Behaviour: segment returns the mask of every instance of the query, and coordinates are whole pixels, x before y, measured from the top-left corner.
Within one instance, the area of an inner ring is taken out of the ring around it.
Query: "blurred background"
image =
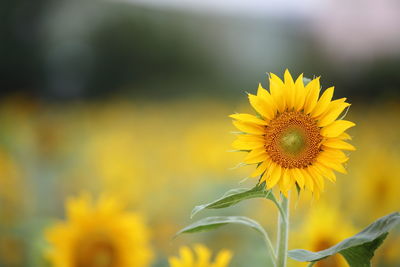
[[[337,185],[329,184],[320,201],[311,201],[307,195],[293,202],[292,248],[322,249],[321,244],[335,244],[337,236],[351,236],[379,217],[400,209],[400,147],[398,139],[400,135],[400,2],[391,0],[338,1],[328,0],[283,1],[163,0],[68,0],[3,1],[0,7],[0,266],[53,266],[43,255],[48,246],[43,234],[55,221],[65,218],[65,199],[87,191],[96,196],[105,193],[115,195],[128,209],[143,214],[151,231],[151,245],[156,256],[151,266],[168,266],[167,257],[177,254],[179,246],[203,243],[215,251],[225,248],[232,250],[234,256],[230,266],[268,266],[262,239],[253,231],[233,226],[213,232],[171,239],[176,231],[191,222],[189,217],[192,206],[213,200],[229,189],[238,187],[251,168],[234,168],[245,155],[227,152],[234,137],[230,132],[234,130],[228,115],[234,112],[250,111],[245,92],[255,92],[259,82],[268,87],[266,72],[272,72],[281,77],[286,67],[296,76],[303,72],[306,77],[322,76],[322,87],[336,86],[335,98],[347,96],[352,106],[347,116],[358,125],[350,131],[358,151],[353,152],[348,163],[349,175],[338,175]],[[276,211],[270,203],[260,200],[252,200],[221,212],[228,215],[246,215],[261,221],[272,235],[275,230]],[[373,266],[400,266],[400,234],[398,228],[376,252]],[[319,266],[342,266],[338,259]],[[251,187],[256,181],[247,179],[241,186]],[[204,214],[222,214],[218,211]]]

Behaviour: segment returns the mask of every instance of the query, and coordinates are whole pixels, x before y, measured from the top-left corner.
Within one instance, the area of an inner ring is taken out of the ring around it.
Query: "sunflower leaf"
[[[293,259],[303,262],[315,262],[338,253],[342,254],[351,267],[367,267],[371,266],[370,263],[376,249],[381,245],[391,229],[395,226],[400,223],[400,213],[395,212],[377,220],[362,231],[352,237],[346,239],[332,247],[321,251],[315,252],[299,249],[289,251],[288,255]]]
[[[250,227],[267,237],[267,234],[261,225],[257,222],[249,218],[242,216],[215,216],[213,217],[208,217],[195,222],[179,231],[175,236],[185,233],[192,233],[211,230],[218,228],[227,224],[238,224]]]
[[[205,209],[219,209],[229,207],[235,205],[240,202],[247,199],[258,198],[266,198],[274,201],[275,199],[271,191],[265,189],[265,183],[257,184],[254,188],[250,189],[242,188],[229,190],[220,198],[216,200],[206,204],[196,206],[191,213],[191,219],[199,212]]]

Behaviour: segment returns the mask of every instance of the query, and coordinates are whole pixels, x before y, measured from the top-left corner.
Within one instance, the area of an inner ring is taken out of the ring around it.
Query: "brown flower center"
[[[318,240],[317,239],[313,245],[312,251],[320,251],[328,248],[335,245],[335,240],[334,240],[328,236],[320,236]],[[343,265],[341,261],[340,260],[340,255],[338,254],[333,256],[332,256],[317,262],[318,263],[314,266],[321,267],[339,267]]]
[[[117,252],[110,239],[102,235],[98,235],[96,234],[92,236],[89,236],[85,239],[79,241],[76,247],[74,261],[74,267],[113,267],[118,265]]]
[[[274,162],[285,168],[305,168],[314,162],[320,151],[320,146],[322,139],[319,128],[315,120],[309,116],[300,112],[287,111],[274,118],[266,128],[266,133],[265,137],[266,143],[266,151]]]

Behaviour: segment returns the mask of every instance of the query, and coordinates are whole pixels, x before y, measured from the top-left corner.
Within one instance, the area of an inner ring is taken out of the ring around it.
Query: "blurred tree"
[[[0,67],[0,92],[3,94],[13,93],[20,90],[27,91],[36,91],[43,83],[43,59],[40,54],[40,28],[41,18],[47,5],[51,1],[47,0],[30,1],[28,0],[17,0],[13,1],[0,1],[0,16],[1,20],[0,27],[0,58],[1,62]]]

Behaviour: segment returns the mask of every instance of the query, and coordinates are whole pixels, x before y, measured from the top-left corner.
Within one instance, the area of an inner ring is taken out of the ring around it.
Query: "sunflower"
[[[400,157],[395,153],[390,153],[390,148],[381,144],[382,148],[373,149],[369,147],[369,151],[363,151],[362,156],[359,160],[358,164],[354,164],[357,168],[353,168],[353,172],[356,180],[352,182],[359,187],[359,193],[351,195],[353,205],[348,208],[354,208],[353,212],[360,211],[363,216],[369,216],[371,220],[385,215],[393,210],[399,209],[399,197],[400,179],[392,174],[400,173]]]
[[[53,266],[60,267],[124,267],[129,266],[142,267],[149,266],[152,258],[152,253],[149,244],[149,232],[141,217],[137,214],[123,211],[119,202],[109,197],[101,197],[95,204],[88,195],[71,199],[66,203],[68,222],[58,223],[46,232],[46,238],[50,243],[52,248],[47,255]]]
[[[214,262],[210,262],[211,254],[210,250],[206,247],[199,244],[194,246],[194,254],[191,249],[185,246],[180,248],[180,258],[172,257],[169,259],[170,267],[227,267],[229,263],[232,256],[231,252],[227,250],[223,250],[218,253]]]
[[[249,176],[254,177],[260,177],[260,182],[266,181],[266,185],[268,189],[278,185],[281,192],[286,195],[293,185],[297,184],[301,189],[306,188],[318,196],[324,189],[324,177],[334,182],[337,179],[333,170],[343,173],[347,173],[343,165],[348,159],[342,150],[354,150],[355,148],[344,140],[352,139],[345,131],[356,124],[346,120],[338,119],[339,115],[351,104],[345,102],[346,98],[332,100],[334,87],[327,88],[320,97],[320,77],[316,78],[304,85],[302,74],[294,81],[287,69],[284,74],[284,81],[275,75],[271,73],[269,78],[270,86],[269,92],[259,84],[257,95],[248,94],[250,104],[258,114],[257,116],[249,114],[234,114],[229,116],[234,119],[233,124],[240,132],[232,146],[237,150],[249,152],[243,162],[247,164],[258,164],[257,169]]]
[[[345,220],[337,208],[329,205],[323,202],[316,203],[316,205],[306,217],[299,228],[293,230],[293,236],[292,240],[293,246],[301,246],[308,250],[316,252],[326,249],[335,245],[345,239],[355,234],[357,231],[353,225]],[[317,267],[342,267],[349,266],[342,255],[338,254],[328,257],[318,262],[313,266]],[[292,266],[308,266],[307,264],[303,264],[296,263]]]

